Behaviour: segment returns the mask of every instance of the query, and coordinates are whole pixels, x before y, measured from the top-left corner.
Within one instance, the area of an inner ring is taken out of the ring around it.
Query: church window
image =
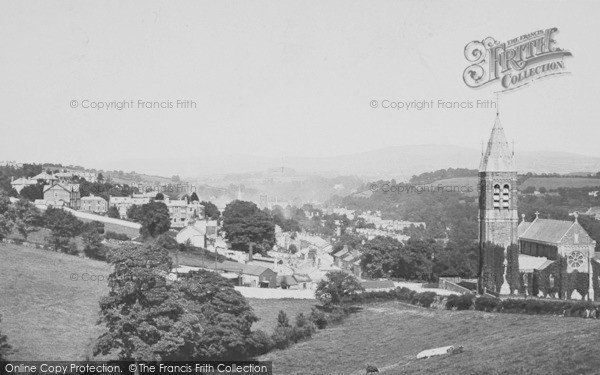
[[[554,284],[555,280],[554,279],[554,275],[550,275],[549,278],[549,284],[550,288],[554,288]]]
[[[509,209],[509,196],[510,198],[509,192],[510,188],[508,184],[505,184],[503,188],[502,195],[502,208],[505,209]]]
[[[574,269],[578,269],[584,264],[585,258],[584,254],[582,252],[578,251],[573,251],[568,255],[567,260],[569,266]]]
[[[500,185],[494,185],[493,194],[493,205],[494,209],[500,209]]]

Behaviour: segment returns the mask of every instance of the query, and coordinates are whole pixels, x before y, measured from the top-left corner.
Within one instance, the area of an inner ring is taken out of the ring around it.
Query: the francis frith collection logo
[[[463,79],[466,85],[473,88],[478,88],[496,82],[503,88],[499,91],[509,91],[526,85],[541,78],[568,73],[565,68],[564,58],[572,56],[571,52],[557,47],[555,37],[558,31],[557,27],[543,30],[538,30],[502,43],[489,36],[481,41],[471,41],[465,48],[464,55],[471,65],[466,68],[463,74]]]

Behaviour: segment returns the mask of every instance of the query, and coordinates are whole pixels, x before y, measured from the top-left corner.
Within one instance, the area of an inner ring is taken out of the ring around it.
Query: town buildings
[[[108,208],[108,202],[104,198],[97,196],[92,195],[85,197],[81,198],[81,205],[80,210],[94,213],[99,214],[103,214],[107,212]]]
[[[43,191],[44,196],[44,200],[48,206],[61,205],[65,205],[72,209],[77,210],[80,208],[81,200],[79,188],[79,184],[68,184],[58,183],[53,180],[51,184],[46,186]],[[61,204],[58,202],[64,202]]]

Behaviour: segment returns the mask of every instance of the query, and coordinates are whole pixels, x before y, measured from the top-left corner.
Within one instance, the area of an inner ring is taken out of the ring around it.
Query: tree
[[[431,276],[433,263],[431,257],[431,256],[436,248],[436,242],[433,240],[417,240],[409,239],[406,244],[403,251],[403,259],[406,266],[405,273],[398,276],[408,279],[428,280]]]
[[[21,199],[9,207],[8,214],[17,229],[22,236],[27,240],[28,234],[39,230],[42,224],[42,216],[37,208],[27,200]]]
[[[317,298],[327,307],[331,307],[331,305],[339,303],[348,298],[353,298],[360,292],[365,290],[355,277],[343,271],[331,271],[326,274],[326,279],[321,280],[318,285],[315,294]]]
[[[278,314],[277,321],[277,327],[290,327],[289,320],[286,313],[282,310],[280,310]]]
[[[100,235],[97,230],[91,228],[83,234],[82,238],[84,246],[84,254],[90,258],[100,260],[106,260],[106,249],[102,243],[102,239]]]
[[[141,206],[140,216],[139,220],[142,225],[140,229],[140,233],[144,238],[151,237],[155,238],[159,235],[168,231],[170,227],[171,223],[169,211],[166,205],[162,202],[151,202]]]
[[[177,183],[181,182],[180,176],[176,175],[173,175],[171,179],[171,181]]]
[[[127,209],[126,214],[127,218],[131,220],[136,222],[141,223],[143,214],[142,206],[136,205],[134,204]]]
[[[47,239],[50,246],[56,251],[61,251],[69,253],[73,253],[75,250],[72,243],[70,243],[71,239],[75,237],[81,233],[83,223],[75,217],[72,213],[64,211],[60,209],[49,208],[44,212],[43,221],[45,227],[51,230],[51,234]]]
[[[113,218],[120,219],[120,213],[117,207],[116,206],[112,206],[110,207],[109,208],[107,214],[108,217]]]
[[[380,278],[389,276],[393,269],[404,269],[404,262],[402,255],[403,244],[394,238],[381,236],[378,236],[368,241],[361,247],[362,251],[361,266],[367,276],[374,278]]]
[[[214,203],[207,201],[202,201],[200,204],[204,206],[205,214],[206,217],[212,220],[217,220],[220,218],[221,214],[217,207]]]
[[[10,200],[8,195],[2,190],[0,190],[0,214],[3,214],[7,212],[10,206]]]
[[[20,196],[30,201],[34,201],[37,199],[43,199],[44,197],[43,193],[44,185],[39,183],[35,185],[29,185],[23,188],[20,192]]]
[[[124,360],[147,361],[187,360],[194,357],[196,344],[201,338],[202,329],[199,318],[195,313],[188,310],[182,302],[179,293],[175,293],[165,277],[171,268],[171,258],[166,250],[154,244],[137,245],[127,244],[110,252],[108,257],[113,266],[113,272],[109,275],[108,282],[110,290],[109,295],[100,300],[101,317],[99,323],[106,325],[107,331],[99,337],[94,350],[94,355],[101,354],[106,355],[116,350],[119,358]]]
[[[165,197],[163,193],[160,192],[156,194],[155,199],[155,200],[160,201],[164,201]]]
[[[248,250],[250,244],[254,244],[264,251],[271,249],[275,242],[275,225],[271,216],[267,213],[258,209],[255,203],[237,200],[228,204],[223,214],[223,229],[226,233],[224,237],[232,244],[232,248],[240,250]]]
[[[197,196],[196,192],[193,192],[190,197],[190,202],[198,201],[198,202],[200,201],[198,195]]]
[[[203,329],[202,333],[195,343],[195,348],[193,358],[197,360],[242,360],[247,358],[252,340],[251,325],[258,320],[247,301],[233,286],[229,281],[218,274],[210,271],[202,270],[188,273],[182,277],[181,283],[175,285],[183,300],[186,309],[198,316]]]
[[[548,191],[547,190],[546,188],[542,186],[542,187],[539,188],[539,192],[542,194],[544,194]]]
[[[7,215],[0,214],[0,240],[4,239],[7,236],[12,233],[13,226],[13,222],[7,217]]]

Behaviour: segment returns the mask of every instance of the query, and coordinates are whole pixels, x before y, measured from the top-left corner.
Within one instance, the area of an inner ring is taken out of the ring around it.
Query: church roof
[[[570,221],[566,221],[545,219],[540,219],[538,218],[532,222],[523,222],[518,226],[519,239],[555,244],[560,242],[570,229],[575,223]]]
[[[498,116],[497,117],[489,139],[486,150],[482,157],[479,169],[480,172],[511,172],[516,171],[513,155],[510,149]]]
[[[529,273],[535,270],[542,270],[546,268],[554,262],[549,260],[545,257],[539,257],[522,254],[519,254],[518,260],[519,264],[519,271],[523,272],[527,272]]]

